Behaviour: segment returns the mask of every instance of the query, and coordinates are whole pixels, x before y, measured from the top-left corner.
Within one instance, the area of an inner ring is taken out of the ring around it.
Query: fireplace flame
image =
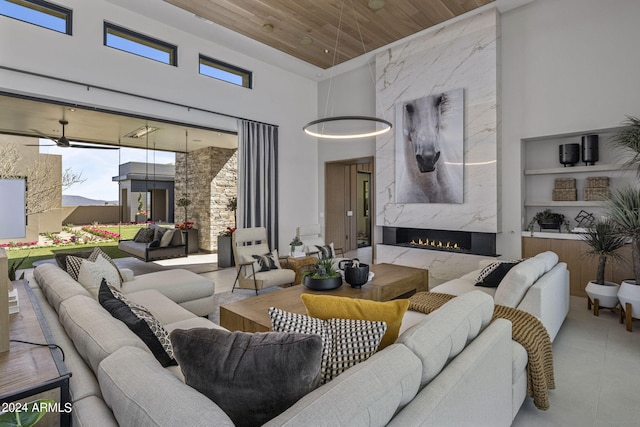
[[[445,242],[433,240],[425,239],[424,242],[421,238],[416,242],[415,240],[411,240],[410,244],[414,246],[422,246],[433,247],[441,249],[445,249],[456,250],[460,249],[459,245],[454,242]]]

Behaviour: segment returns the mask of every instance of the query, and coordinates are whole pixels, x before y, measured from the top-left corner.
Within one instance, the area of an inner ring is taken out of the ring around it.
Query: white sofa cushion
[[[171,373],[160,366],[152,355],[142,350],[130,347],[123,347],[104,360],[100,365],[98,372],[98,378],[105,401],[113,411],[120,426],[188,426],[211,425],[223,427],[227,426],[232,427],[233,423],[225,413],[213,402],[205,396],[183,383]]]
[[[265,427],[330,426],[385,426],[397,412],[413,399],[418,391],[421,368],[420,360],[406,347],[394,344],[375,354],[365,362],[351,368],[330,382],[309,393],[280,415],[264,425]]]
[[[480,270],[477,270],[460,278],[454,279],[437,286],[431,290],[431,292],[442,293],[458,296],[475,290],[484,292],[492,297],[496,294],[496,288],[488,287],[475,286],[475,280]]]
[[[497,289],[494,296],[495,304],[511,307],[517,307],[531,285],[537,281],[545,272],[545,262],[538,258],[535,257],[524,260],[512,268],[503,279]]]
[[[56,312],[59,312],[60,304],[67,299],[80,294],[91,298],[91,294],[79,283],[72,279],[68,273],[57,266],[52,264],[40,264],[34,271],[34,276],[43,293],[50,305],[54,308]]]
[[[214,292],[214,284],[211,280],[185,269],[171,269],[137,276],[131,281],[124,282],[121,291],[126,295],[130,293],[150,289],[154,289],[165,295],[174,302],[181,303],[211,296]]]
[[[421,386],[424,386],[437,376],[447,363],[461,352],[469,342],[473,340],[489,323],[493,315],[494,305],[491,297],[479,291],[472,291],[459,296],[451,300],[435,311],[422,322],[412,327],[401,335],[396,342],[406,345],[410,349],[419,357],[422,362]]]
[[[149,351],[144,343],[120,321],[112,317],[95,299],[82,295],[78,295],[64,301],[60,306],[59,315],[60,322],[82,357],[95,373],[102,360],[121,347],[126,346],[138,347],[145,351]]]
[[[558,263],[559,259],[558,255],[551,251],[548,251],[537,254],[534,258],[541,260],[545,266],[545,273],[549,271]]]

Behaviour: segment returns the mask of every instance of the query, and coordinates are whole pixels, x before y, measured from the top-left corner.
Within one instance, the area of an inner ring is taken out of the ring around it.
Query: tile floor
[[[618,315],[608,310],[602,310],[597,318],[587,308],[586,298],[571,297],[570,312],[562,327],[553,343],[556,390],[550,392],[551,408],[547,411],[538,411],[528,397],[516,416],[513,425],[518,427],[559,426],[584,426],[605,427],[640,426],[640,325],[640,321],[634,321],[634,332],[627,332],[624,326],[618,323]]]

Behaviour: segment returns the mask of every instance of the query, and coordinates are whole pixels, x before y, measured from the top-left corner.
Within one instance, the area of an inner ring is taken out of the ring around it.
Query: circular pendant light
[[[312,121],[303,126],[304,132],[312,136],[329,139],[354,139],[377,136],[387,132],[392,128],[392,124],[388,121],[380,118],[367,116],[337,116],[335,117],[329,117]]]
[[[329,87],[326,101],[325,114],[326,117],[314,120],[304,125],[302,129],[307,134],[318,138],[340,140],[365,138],[380,135],[387,132],[393,127],[392,123],[384,119],[373,116],[359,116],[355,115],[337,116],[331,116],[327,114],[332,96],[332,81],[339,49],[339,41],[342,28],[345,0],[342,0],[335,44],[334,53],[333,69],[332,74],[329,80]],[[364,53],[367,53],[366,49],[360,28],[357,14],[353,5],[353,0],[349,0],[352,8],[355,23],[360,39]],[[372,3],[379,8],[384,5],[384,1],[371,1],[370,8]],[[375,87],[375,79],[370,68],[371,79]],[[326,54],[330,51],[325,50]]]

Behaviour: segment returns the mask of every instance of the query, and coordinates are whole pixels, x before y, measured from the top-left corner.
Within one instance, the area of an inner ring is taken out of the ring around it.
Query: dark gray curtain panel
[[[239,120],[238,147],[238,224],[239,228],[266,227],[268,236],[270,249],[277,249],[278,243],[278,184],[277,180],[278,136],[278,130],[277,126],[243,120]]]

